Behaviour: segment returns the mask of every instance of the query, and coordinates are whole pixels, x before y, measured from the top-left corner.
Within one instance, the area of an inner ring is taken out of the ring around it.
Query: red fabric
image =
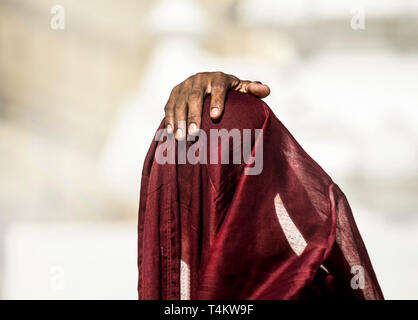
[[[231,91],[227,97],[224,113],[220,121],[214,123],[209,117],[209,97],[205,101],[201,128],[207,132],[212,128],[241,129],[252,129],[253,153],[263,147],[263,169],[260,175],[244,175],[245,164],[158,164],[155,160],[155,152],[160,142],[153,141],[146,158],[143,169],[141,187],[138,230],[138,264],[139,274],[138,293],[140,299],[180,299],[180,294],[188,290],[190,299],[298,299],[329,298],[384,299],[364,245],[344,194],[319,165],[310,158],[264,102],[253,96]],[[279,223],[278,212],[286,213],[303,238],[306,246],[298,255],[291,245],[293,235],[286,234],[286,219]],[[364,288],[353,289],[351,267],[360,265],[364,270]],[[180,259],[189,269],[190,282],[180,282]],[[254,129],[263,129],[263,140],[254,140]]]

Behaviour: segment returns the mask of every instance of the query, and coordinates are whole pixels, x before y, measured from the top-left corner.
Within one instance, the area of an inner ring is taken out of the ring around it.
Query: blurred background
[[[137,299],[136,230],[140,174],[144,157],[163,114],[163,108],[172,87],[194,73],[202,71],[224,71],[243,79],[258,80],[268,84],[273,92],[265,100],[305,149],[333,178],[347,195],[385,295],[388,299],[418,299],[418,106],[418,2],[406,0],[279,1],[275,0],[164,0],[156,1],[134,0],[113,1],[107,0],[0,0],[0,299]]]

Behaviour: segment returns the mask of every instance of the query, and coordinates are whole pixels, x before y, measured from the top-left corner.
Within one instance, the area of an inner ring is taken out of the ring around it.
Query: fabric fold
[[[201,128],[206,134],[205,150],[208,155],[217,150],[220,159],[230,157],[228,163],[181,163],[178,160],[182,151],[177,142],[168,143],[173,137],[167,136],[161,141],[153,141],[144,163],[141,186],[138,227],[138,268],[139,272],[138,293],[140,299],[318,299],[323,298],[384,299],[375,274],[346,198],[339,188],[314,160],[307,154],[264,102],[254,96],[232,91],[227,96],[224,113],[220,121],[213,122],[209,116],[210,97],[205,99]],[[164,154],[175,153],[176,162],[161,164],[156,157],[157,151],[165,142],[168,146]],[[229,134],[223,143],[213,143],[218,137],[210,134],[211,130],[224,130]],[[187,141],[183,147],[188,150],[205,139],[201,136],[194,141]],[[232,161],[239,150],[242,162]],[[252,147],[243,152],[249,141]],[[260,164],[263,169],[257,174],[250,174],[258,171]],[[164,127],[162,122],[156,137]],[[203,148],[195,154],[201,157]]]

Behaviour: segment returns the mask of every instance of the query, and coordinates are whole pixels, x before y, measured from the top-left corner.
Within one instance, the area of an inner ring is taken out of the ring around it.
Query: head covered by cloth
[[[327,297],[340,297],[358,299],[383,299],[382,294],[366,250],[344,194],[316,162],[311,159],[264,102],[251,95],[232,91],[227,96],[223,117],[215,122],[209,118],[209,97],[205,100],[202,117],[201,134],[192,141],[178,143],[164,132],[162,122],[146,157],[142,174],[138,230],[138,268],[139,272],[138,293],[140,299],[303,299]]]

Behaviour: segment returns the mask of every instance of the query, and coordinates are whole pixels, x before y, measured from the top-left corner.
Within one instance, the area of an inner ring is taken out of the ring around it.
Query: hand
[[[207,94],[211,94],[210,115],[212,119],[216,119],[220,117],[223,111],[225,98],[228,90],[234,90],[246,93],[250,93],[262,99],[270,94],[270,90],[268,86],[256,81],[241,80],[234,76],[220,72],[204,72],[195,74],[173,88],[165,108],[165,125],[169,133],[175,132],[175,136],[177,140],[183,140],[186,136],[186,122],[189,134],[197,134],[200,128],[202,111],[204,99]]]

